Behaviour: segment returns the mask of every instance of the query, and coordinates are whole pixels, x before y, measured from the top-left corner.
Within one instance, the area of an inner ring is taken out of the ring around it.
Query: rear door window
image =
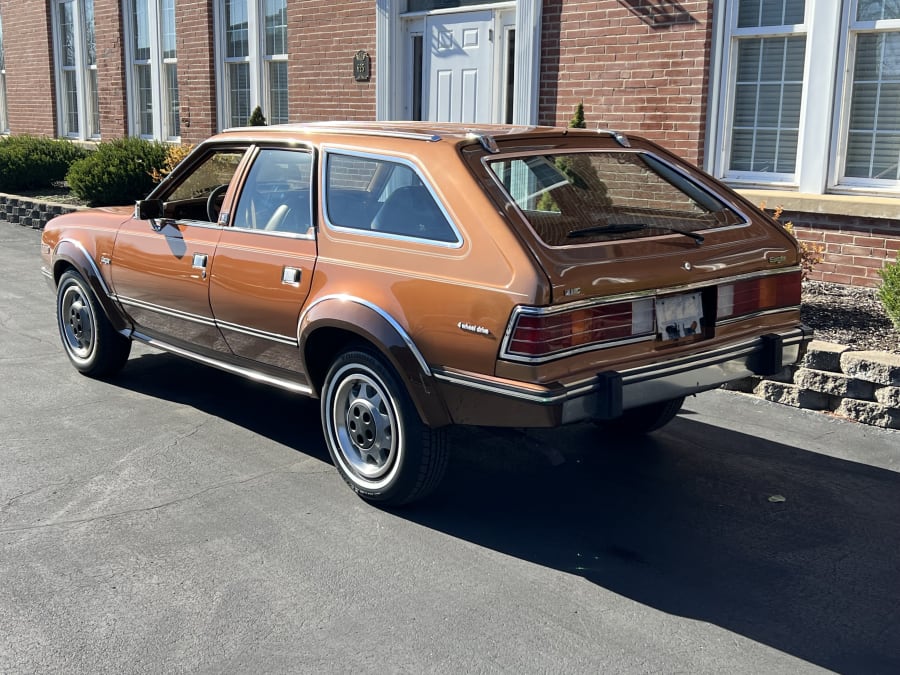
[[[455,246],[461,244],[461,238],[429,187],[412,165],[402,161],[372,155],[353,155],[330,152],[326,156],[324,187],[324,198],[327,221],[331,227],[362,231],[376,236],[414,239]]]

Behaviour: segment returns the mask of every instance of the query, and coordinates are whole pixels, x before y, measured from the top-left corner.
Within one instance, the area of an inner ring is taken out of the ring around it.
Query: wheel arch
[[[317,301],[301,314],[298,330],[300,353],[304,368],[315,391],[321,391],[328,369],[338,354],[355,344],[372,348],[392,366],[405,386],[422,420],[430,427],[441,427],[452,422],[428,364],[403,327],[384,310],[364,300],[348,296],[331,296]]]
[[[125,318],[112,296],[111,291],[100,273],[96,263],[80,243],[67,239],[63,239],[57,245],[53,253],[52,272],[54,285],[58,287],[60,279],[67,270],[74,270],[83,278],[90,287],[104,312],[116,331],[124,332],[130,329],[131,325]]]

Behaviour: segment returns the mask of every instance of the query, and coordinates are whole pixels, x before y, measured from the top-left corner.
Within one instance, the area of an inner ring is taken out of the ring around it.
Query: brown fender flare
[[[452,422],[429,366],[405,329],[387,312],[369,301],[346,295],[334,295],[315,300],[301,315],[298,328],[299,347],[304,370],[310,377],[311,383],[317,392],[332,361],[345,343],[332,337],[340,334],[346,339],[364,341],[374,347],[391,365],[400,377],[424,423],[432,427],[444,426]]]
[[[127,332],[132,328],[131,324],[125,317],[117,303],[112,297],[111,291],[100,273],[96,263],[84,247],[78,242],[68,239],[62,239],[57,245],[52,254],[52,270],[54,286],[58,286],[60,278],[66,269],[73,268],[83,277],[90,287],[101,306],[104,312],[116,331]]]

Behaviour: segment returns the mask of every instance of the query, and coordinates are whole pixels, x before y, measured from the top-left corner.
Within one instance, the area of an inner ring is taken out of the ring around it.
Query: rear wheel
[[[684,402],[684,396],[675,399],[664,401],[626,410],[623,415],[615,419],[596,422],[602,428],[623,435],[640,435],[652,432],[668,424],[679,412]]]
[[[326,441],[334,463],[343,478],[358,495],[369,501],[387,505],[399,505],[415,501],[426,496],[436,488],[444,475],[447,463],[446,433],[444,429],[432,429],[422,422],[407,391],[394,371],[379,355],[361,347],[344,352],[333,363],[326,377],[321,400],[322,423]]]
[[[111,375],[120,370],[128,359],[132,342],[115,330],[83,277],[74,270],[68,270],[61,276],[57,291],[57,318],[60,335],[67,355],[74,367],[84,375],[98,378]]]

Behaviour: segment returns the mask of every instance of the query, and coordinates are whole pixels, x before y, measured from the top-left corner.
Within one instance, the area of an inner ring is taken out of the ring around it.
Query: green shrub
[[[878,296],[895,328],[900,329],[900,253],[898,253],[897,261],[893,263],[887,263],[879,273],[883,281],[882,285],[878,291]]]
[[[248,126],[266,126],[267,122],[265,117],[263,114],[260,106],[256,106],[252,112],[249,118],[248,122]]]
[[[26,135],[0,137],[0,185],[4,191],[10,192],[50,187],[55,182],[62,181],[72,163],[84,157],[88,153],[85,149],[69,141]]]
[[[165,169],[169,151],[167,144],[136,138],[124,138],[101,143],[86,157],[72,164],[66,178],[72,191],[80,198],[93,206],[130,204],[146,195],[156,185],[153,176]]]

